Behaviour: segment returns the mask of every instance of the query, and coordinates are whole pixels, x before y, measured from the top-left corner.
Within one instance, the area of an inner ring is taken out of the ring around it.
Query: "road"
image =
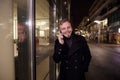
[[[87,80],[120,80],[120,46],[105,45],[97,44],[95,45],[89,45],[91,52],[92,58],[89,68],[89,72],[86,73],[86,76]]]

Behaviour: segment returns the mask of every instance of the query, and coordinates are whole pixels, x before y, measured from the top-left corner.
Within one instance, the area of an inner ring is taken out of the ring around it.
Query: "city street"
[[[90,66],[89,66],[89,72],[86,73],[86,80],[120,80],[120,45],[111,45],[111,44],[89,44],[90,50],[91,50],[92,60],[91,60]],[[43,68],[45,68],[46,66],[50,66],[48,64],[49,63],[49,60],[47,62],[45,62],[45,59],[42,58],[42,56],[45,58],[46,55],[46,60],[47,60],[47,55],[49,55],[46,53],[46,51],[48,52],[50,52],[49,50],[48,51],[46,49],[50,49],[50,48],[46,48],[44,49],[43,48],[41,49],[42,50],[42,52],[45,52],[41,54],[41,53],[37,54],[38,56],[40,56],[40,57],[37,57],[38,59],[37,59],[37,62],[38,64],[37,64],[37,71],[36,72],[37,72],[37,76],[41,76],[42,73],[45,73],[44,75],[46,75],[47,74],[47,72],[49,72],[49,71],[46,71],[46,69],[43,69]],[[41,71],[42,70],[42,71],[46,71],[46,72],[42,72],[42,73],[37,72],[37,71]],[[40,69],[40,66],[42,67],[43,66],[43,68],[42,69]],[[37,79],[40,80],[40,78]],[[42,61],[41,59],[43,59]],[[43,51],[43,50],[45,50]],[[40,64],[40,63],[42,63]],[[50,47],[50,46],[49,46]],[[44,62],[45,62],[45,63]],[[47,65],[46,64],[47,64]],[[44,66],[45,66],[45,67]],[[41,79],[42,80],[42,79]],[[46,80],[46,79],[45,80]],[[48,79],[47,80],[48,80]]]
[[[96,44],[94,45],[90,45],[91,52],[92,56],[92,58],[89,69],[89,72],[86,73],[87,80],[120,80],[120,46],[118,45],[114,46],[116,45],[108,45],[100,44]]]

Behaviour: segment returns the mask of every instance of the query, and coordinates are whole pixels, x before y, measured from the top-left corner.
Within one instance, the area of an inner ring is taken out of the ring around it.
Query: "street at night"
[[[89,72],[86,73],[87,79],[88,80],[120,80],[120,46],[116,45],[110,45],[98,44],[92,45],[93,44],[89,45],[91,50],[92,58],[89,69]]]
[[[1,43],[0,52],[0,80],[84,80],[120,80],[120,0],[0,0],[0,33],[1,31],[0,38],[0,45]],[[87,41],[88,47],[86,44]]]

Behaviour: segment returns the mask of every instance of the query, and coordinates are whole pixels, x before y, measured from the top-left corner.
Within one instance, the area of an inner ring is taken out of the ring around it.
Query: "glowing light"
[[[30,20],[25,23],[25,24],[29,26],[33,25],[32,24],[32,20],[31,22]]]
[[[118,28],[118,33],[120,33],[120,28]]]
[[[55,33],[56,31],[56,29],[51,30]]]
[[[44,21],[40,21],[42,22],[37,22],[37,25],[45,25],[47,23]]]
[[[98,24],[100,24],[102,22],[98,20],[93,21]]]

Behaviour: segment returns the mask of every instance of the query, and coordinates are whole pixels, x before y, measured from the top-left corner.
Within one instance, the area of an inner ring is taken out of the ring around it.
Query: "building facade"
[[[109,43],[120,44],[120,34],[119,30],[120,26],[120,1],[118,0],[95,0],[90,9],[89,10],[89,17],[88,15],[89,20],[86,25],[89,30],[91,35],[91,39],[93,40],[98,39],[98,42],[107,43]]]

